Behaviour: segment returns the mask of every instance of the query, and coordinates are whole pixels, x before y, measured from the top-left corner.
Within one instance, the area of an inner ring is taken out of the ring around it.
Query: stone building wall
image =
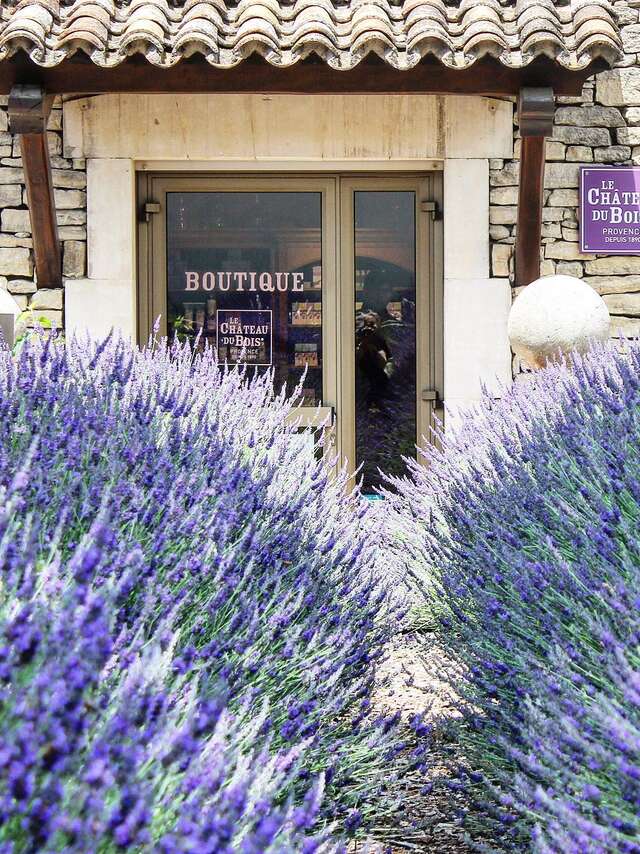
[[[580,98],[560,98],[552,140],[548,141],[541,256],[543,274],[562,273],[582,277],[603,296],[613,316],[613,334],[640,335],[640,257],[582,255],[579,250],[579,166],[591,164],[640,166],[640,0],[615,0],[626,54],[617,68],[587,82]],[[30,224],[20,158],[19,140],[8,133],[6,97],[0,99],[0,286],[10,291],[23,309],[32,308],[36,317],[46,317],[56,326],[62,325],[63,290],[36,290]],[[52,159],[54,188],[65,278],[83,278],[86,274],[86,161],[62,157],[62,111],[60,102],[54,104],[49,123],[49,142]],[[491,274],[495,277],[513,276],[513,253],[517,207],[519,162],[519,137],[514,106],[515,159],[490,161]]]
[[[56,327],[62,326],[63,306],[63,289],[40,289],[36,291],[30,220],[23,177],[19,138],[11,136],[8,130],[7,96],[0,98],[0,287],[9,291],[23,309],[32,308],[34,318],[46,318]],[[84,160],[73,160],[62,157],[62,108],[59,102],[54,104],[49,121],[48,139],[53,169],[53,181],[62,254],[63,274],[65,278],[78,278],[85,275],[86,259],[86,173]]]
[[[603,297],[613,317],[612,334],[640,335],[640,257],[588,255],[579,252],[579,173],[581,165],[640,166],[640,0],[616,0],[615,5],[621,26],[625,55],[616,68],[586,82],[581,98],[559,98],[552,140],[548,141],[543,215],[542,274],[566,274],[583,278]],[[490,222],[492,275],[513,277],[513,253],[518,191],[520,140],[514,108],[515,160],[495,160],[490,162]]]

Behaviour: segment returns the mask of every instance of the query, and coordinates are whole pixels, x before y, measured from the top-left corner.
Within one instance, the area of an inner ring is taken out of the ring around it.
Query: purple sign
[[[242,364],[258,366],[270,366],[272,362],[272,310],[251,310],[247,309],[229,310],[217,310],[217,349],[219,361],[231,364]]]
[[[640,254],[640,168],[625,167],[617,168],[582,167],[581,173],[581,249],[583,253],[623,254],[627,255]]]

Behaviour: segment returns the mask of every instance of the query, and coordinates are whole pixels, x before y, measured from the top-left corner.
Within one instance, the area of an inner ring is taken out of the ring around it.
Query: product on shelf
[[[311,343],[295,343],[294,365],[297,367],[318,367],[319,363],[317,344]]]
[[[198,329],[203,329],[205,321],[205,303],[193,303],[194,316],[195,322],[195,327]]]
[[[292,303],[291,316],[291,326],[321,326],[322,320],[322,302],[296,302]]]
[[[209,298],[206,303],[207,325],[207,329],[211,331],[215,331],[216,327],[216,320],[217,302],[214,298]]]
[[[303,406],[307,406],[311,407],[317,405],[316,393],[315,389],[311,388],[303,388],[301,392],[301,402]]]

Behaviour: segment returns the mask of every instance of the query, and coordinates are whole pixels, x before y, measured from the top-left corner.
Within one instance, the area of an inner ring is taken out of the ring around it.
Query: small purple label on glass
[[[581,252],[593,254],[640,254],[640,168],[614,168],[582,167],[581,172]]]

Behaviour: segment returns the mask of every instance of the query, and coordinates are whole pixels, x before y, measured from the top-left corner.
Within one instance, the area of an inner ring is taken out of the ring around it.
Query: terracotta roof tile
[[[289,0],[285,3],[272,0],[229,2],[217,0],[29,0],[0,3],[0,61],[23,48],[35,63],[45,66],[57,65],[77,50],[85,51],[97,65],[108,67],[119,64],[132,54],[144,54],[152,64],[165,67],[175,65],[181,58],[198,52],[216,67],[232,67],[256,51],[273,65],[290,66],[314,52],[334,68],[347,69],[357,65],[368,53],[374,52],[395,68],[406,69],[415,66],[425,55],[432,55],[451,68],[467,68],[482,56],[492,55],[508,67],[523,67],[540,55],[549,56],[566,68],[577,70],[599,57],[613,64],[620,54],[620,36],[610,0],[406,0]]]

